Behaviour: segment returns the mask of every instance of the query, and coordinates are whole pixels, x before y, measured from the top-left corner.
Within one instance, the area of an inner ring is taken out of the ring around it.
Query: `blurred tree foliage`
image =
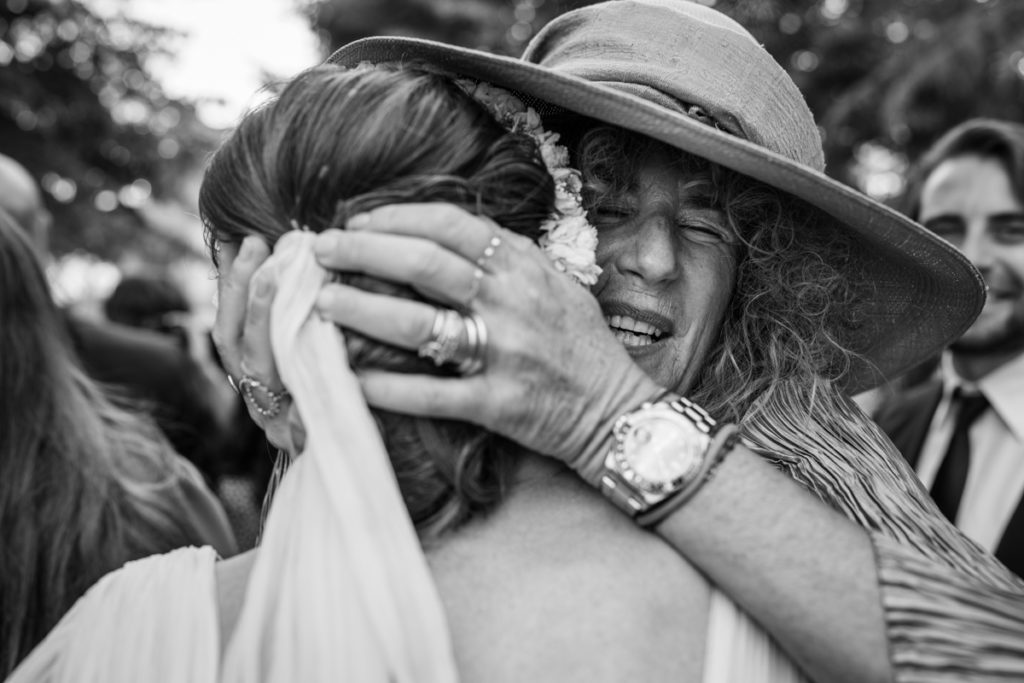
[[[1024,3],[1019,0],[702,0],[740,21],[787,68],[802,89],[823,130],[830,174],[851,183],[857,172],[857,158],[866,145],[891,151],[896,159],[915,156],[946,129],[967,118],[981,115],[1024,120]],[[319,30],[327,50],[367,35],[388,34],[425,37],[506,54],[518,54],[536,31],[555,15],[593,1],[565,0],[304,0],[303,7],[313,26]]]
[[[52,248],[57,254],[80,247],[113,261],[127,248],[154,262],[170,260],[187,249],[166,237],[145,229],[136,209],[151,198],[174,197],[180,171],[191,167],[210,150],[216,136],[197,121],[192,105],[168,98],[147,70],[147,59],[173,48],[174,32],[122,18],[101,18],[78,0],[7,0],[0,4],[0,151],[19,160],[39,179],[56,220]]]

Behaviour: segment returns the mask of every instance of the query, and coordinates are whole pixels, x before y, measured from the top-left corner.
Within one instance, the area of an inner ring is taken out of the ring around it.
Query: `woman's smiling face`
[[[686,170],[668,151],[654,147],[638,166],[629,184],[601,194],[588,209],[588,216],[600,231],[597,259],[604,273],[593,289],[610,326],[639,366],[661,385],[686,393],[692,386],[714,343],[733,294],[740,244],[723,211],[715,205],[710,172]]]

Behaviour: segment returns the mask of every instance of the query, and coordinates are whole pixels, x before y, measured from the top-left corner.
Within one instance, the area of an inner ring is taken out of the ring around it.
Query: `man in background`
[[[943,355],[939,376],[897,393],[882,403],[875,418],[914,468],[944,514],[968,535],[1019,575],[1024,577],[1024,124],[978,118],[955,127],[934,144],[921,159],[909,178],[904,205],[907,214],[959,249],[979,270],[988,288],[987,301],[978,319]]]

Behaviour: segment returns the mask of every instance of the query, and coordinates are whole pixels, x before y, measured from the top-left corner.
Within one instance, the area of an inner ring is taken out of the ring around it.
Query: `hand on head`
[[[448,204],[409,204],[381,207],[350,221],[348,230],[329,230],[317,237],[316,251],[319,262],[328,269],[369,275],[409,285],[442,305],[481,316],[489,335],[483,372],[459,378],[366,370],[360,375],[367,401],[376,407],[407,414],[465,420],[485,427],[531,449],[564,460],[594,481],[604,453],[603,443],[616,416],[663,392],[631,359],[609,330],[593,295],[555,267],[532,241]],[[222,253],[221,259],[231,259],[227,277],[222,278],[215,338],[226,365],[235,377],[250,376],[277,391],[281,386],[269,347],[269,314],[274,289],[272,274],[258,268],[270,253],[261,239],[247,238],[236,256]],[[317,303],[321,315],[343,327],[409,350],[420,348],[429,341],[437,308],[426,303],[369,292],[347,284],[326,284]],[[295,447],[296,427],[290,406],[273,419],[259,414],[250,403],[252,418],[265,428],[272,443],[290,450]],[[478,262],[496,234],[500,244],[479,268],[484,274],[477,278]]]
[[[489,333],[485,371],[475,376],[456,378],[368,372],[362,375],[366,399],[375,406],[404,413],[469,420],[539,452],[564,460],[578,469],[597,464],[610,423],[622,413],[662,392],[635,364],[610,332],[595,299],[587,290],[556,269],[533,242],[452,206],[407,204],[382,207],[349,222],[349,231],[328,231],[317,238],[318,261],[328,269],[365,273],[407,284],[436,300],[481,316]],[[411,350],[428,342],[436,309],[428,304],[379,296],[339,284],[326,285],[318,305],[322,315],[342,326]],[[482,265],[483,277],[475,284],[476,263],[497,233],[501,244]]]
[[[271,269],[261,267],[270,255],[270,249],[262,239],[251,235],[245,239],[237,250],[229,249],[221,252],[225,275],[218,279],[218,306],[213,337],[224,366],[237,389],[243,394],[251,418],[264,430],[271,444],[293,455],[300,451],[304,440],[304,432],[296,410],[282,384],[273,359],[270,340],[270,311],[276,285],[275,274]]]

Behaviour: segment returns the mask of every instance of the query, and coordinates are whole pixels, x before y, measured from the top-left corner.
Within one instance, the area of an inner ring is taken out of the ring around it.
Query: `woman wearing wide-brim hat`
[[[177,666],[160,680],[346,680],[333,645],[377,668],[375,680],[452,680],[451,670],[416,670],[410,660],[448,664],[447,634],[435,611],[402,603],[397,596],[430,597],[429,585],[408,594],[399,580],[390,596],[364,563],[367,592],[339,605],[339,591],[354,586],[320,570],[400,541],[376,525],[373,490],[363,507],[321,495],[340,478],[304,465],[370,458],[339,436],[326,459],[320,433],[365,437],[345,411],[316,412],[357,380],[337,367],[303,366],[285,332],[336,320],[344,327],[448,365],[444,377],[365,373],[359,382],[370,403],[396,411],[476,422],[539,452],[512,482],[508,500],[428,551],[461,675],[482,680],[617,680],[796,681],[802,670],[818,681],[912,680],[1010,675],[1021,668],[1021,583],[941,519],[884,440],[844,396],[909,367],[959,334],[979,311],[984,296],[978,275],[956,251],[901,217],[823,176],[816,128],[792,82],[740,26],[698,4],[653,1],[604,3],[562,16],[539,34],[522,62],[423,41],[383,38],[353,43],[331,58],[357,74],[416,62],[473,82],[475,88],[503,87],[537,109],[548,133],[562,133],[582,162],[539,145],[563,198],[578,194],[569,165],[583,165],[602,274],[590,294],[550,264],[547,253],[571,271],[589,269],[551,233],[543,251],[512,231],[451,206],[392,205],[351,217],[346,227],[314,239],[298,221],[248,287],[246,278],[266,255],[226,244],[220,256],[233,273],[221,289],[218,335],[227,368],[241,377],[252,412],[270,433],[288,438],[289,402],[308,423],[304,452],[287,476],[254,567],[188,552],[180,568],[164,559],[127,569],[102,586],[118,596],[117,612],[106,614],[102,590],[72,615],[29,666],[78,674],[60,646],[89,656],[95,670]],[[265,175],[228,154],[228,170],[277,178],[273,193],[221,197],[239,215],[332,176],[332,163],[308,168],[316,147],[253,135],[251,161],[284,157]],[[314,242],[322,265],[405,282],[442,301],[437,305],[329,286],[309,318],[312,296],[294,283],[320,277],[311,255]],[[314,520],[299,514],[316,500],[346,523],[361,518],[376,540],[340,558],[330,534],[310,535]],[[312,105],[290,110],[306,131],[345,124]],[[388,130],[350,143],[351,156],[384,147]],[[203,631],[180,629],[193,608],[204,614]],[[160,609],[139,604],[135,584],[147,587]],[[181,650],[204,676],[181,675]],[[216,648],[217,635],[229,647],[224,669]],[[340,107],[359,99],[358,88],[333,102]],[[280,268],[273,305],[265,286]],[[223,605],[243,603],[237,625]],[[390,564],[378,574],[402,577]],[[782,655],[757,622],[782,644]]]
[[[915,223],[825,176],[817,128],[793,82],[744,29],[717,12],[688,2],[614,2],[584,8],[557,18],[535,38],[520,61],[414,39],[372,38],[341,48],[330,61],[351,66],[361,62],[424,61],[474,79],[511,89],[537,108],[552,129],[567,138],[595,122],[629,130],[775,187],[806,213],[790,247],[815,249],[849,282],[857,286],[857,297],[821,306],[855,313],[829,329],[800,329],[810,345],[820,332],[851,353],[840,364],[818,363],[812,377],[784,367],[769,349],[735,361],[752,365],[747,393],[721,380],[729,372],[705,371],[732,361],[722,356],[736,346],[689,356],[683,384],[669,385],[651,360],[657,342],[630,353],[663,388],[677,391],[700,402],[714,416],[739,421],[745,444],[726,459],[699,494],[656,523],[656,530],[763,624],[812,673],[825,680],[1024,674],[1024,585],[937,515],[931,502],[883,436],[843,397],[896,376],[941,349],[976,317],[984,299],[983,284],[962,255]],[[562,460],[601,490],[610,472],[604,456],[616,445],[609,427],[626,408],[621,396],[628,393],[611,357],[594,356],[585,336],[606,334],[579,312],[581,301],[537,296],[533,310],[523,310],[523,293],[532,291],[529,278],[538,279],[529,250],[506,249],[501,259],[490,259],[472,301],[464,300],[474,260],[487,248],[494,227],[443,208],[399,207],[374,212],[359,228],[383,234],[371,250],[371,238],[332,236],[340,240],[320,261],[329,268],[385,273],[461,304],[482,317],[490,330],[486,371],[460,382],[425,381],[413,390],[403,378],[376,375],[365,383],[368,399],[376,405],[404,412],[471,419]],[[391,311],[376,300],[372,311],[348,304],[322,312],[339,323],[413,348],[429,339],[431,313],[407,314],[400,332],[388,321]],[[398,254],[418,254],[418,243],[395,235],[437,240],[454,258],[415,277],[388,270]],[[639,277],[605,251],[599,223],[599,264],[606,269],[594,292],[604,305],[602,292],[631,277],[631,286],[642,289]],[[762,466],[766,458],[868,532],[802,505],[800,487]],[[772,320],[756,330],[749,345],[773,349]],[[732,299],[740,318],[752,308],[741,278]],[[352,263],[349,249],[360,238],[360,263]],[[560,402],[561,423],[544,413]],[[821,245],[834,241],[844,245],[838,253]]]

